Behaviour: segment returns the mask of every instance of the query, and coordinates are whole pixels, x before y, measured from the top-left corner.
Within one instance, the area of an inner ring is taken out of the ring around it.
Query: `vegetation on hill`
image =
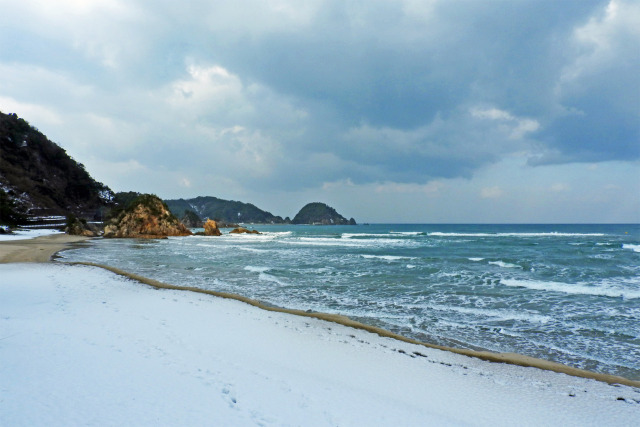
[[[196,213],[191,210],[186,210],[184,214],[181,218],[181,222],[187,227],[190,228],[195,228],[202,227],[203,225],[203,221]]]
[[[7,194],[4,190],[0,189],[0,227],[1,225],[13,227],[17,225],[22,224],[27,221],[25,215],[11,198]]]
[[[221,199],[214,197],[199,197],[191,199],[186,199],[165,200],[171,211],[178,217],[183,217],[186,211],[190,210],[195,212],[202,218],[209,218],[226,223],[268,223],[281,224],[286,222],[281,217],[275,216],[269,212],[260,209],[253,204],[236,201],[230,201]]]
[[[293,224],[310,224],[333,225],[356,225],[355,221],[352,217],[349,221],[341,215],[333,208],[323,203],[318,202],[314,202],[306,205],[299,211],[292,221]]]
[[[113,193],[107,186],[94,180],[80,163],[71,158],[67,153],[26,121],[15,114],[4,114],[0,112],[0,186],[19,209],[29,210],[43,209],[53,214],[61,214],[74,213],[87,215],[88,212],[101,214],[103,209],[110,204]]]

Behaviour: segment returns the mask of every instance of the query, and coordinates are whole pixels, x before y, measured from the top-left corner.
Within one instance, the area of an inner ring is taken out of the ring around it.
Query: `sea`
[[[455,347],[517,353],[558,362],[583,369],[640,380],[640,225],[452,225],[373,224],[350,226],[254,225],[261,235],[188,236],[163,239],[96,239],[60,254],[62,261],[88,261],[112,266],[171,284],[235,293],[278,307],[339,314],[425,342]]]

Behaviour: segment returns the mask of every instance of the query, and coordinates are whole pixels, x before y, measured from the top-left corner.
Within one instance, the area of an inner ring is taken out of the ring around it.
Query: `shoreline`
[[[72,244],[88,240],[90,237],[80,236],[73,236],[65,234],[50,234],[52,235],[41,236],[29,239],[4,240],[0,242],[0,263],[40,263],[49,262],[53,260],[57,253],[70,248]]]
[[[620,384],[640,388],[640,381],[630,379],[618,376],[593,372],[542,359],[532,357],[515,353],[498,353],[487,351],[481,351],[444,346],[423,342],[406,337],[381,328],[361,323],[342,315],[307,311],[272,306],[253,299],[236,294],[202,289],[195,287],[172,285],[106,265],[86,262],[72,262],[63,264],[74,265],[83,265],[101,268],[157,289],[166,289],[193,292],[239,301],[266,311],[281,313],[327,321],[355,329],[362,330],[387,338],[407,343],[479,359],[485,361],[539,369],[587,379],[592,379],[609,384]]]
[[[389,338],[406,343],[466,356],[490,362],[539,369],[586,379],[591,379],[610,384],[620,384],[640,389],[640,381],[613,375],[593,372],[542,359],[514,353],[499,353],[456,348],[428,343],[409,338],[375,326],[367,325],[338,314],[321,313],[277,307],[237,294],[207,290],[195,287],[172,285],[109,266],[90,262],[55,262],[55,264],[72,265],[83,265],[100,268],[157,289],[166,289],[205,294],[221,298],[239,301],[268,312],[274,312],[321,320],[372,333],[384,338]],[[0,264],[13,263],[54,263],[57,253],[71,248],[74,244],[91,239],[83,236],[71,236],[64,234],[54,234],[54,235],[37,237],[33,239],[13,241],[0,241]]]

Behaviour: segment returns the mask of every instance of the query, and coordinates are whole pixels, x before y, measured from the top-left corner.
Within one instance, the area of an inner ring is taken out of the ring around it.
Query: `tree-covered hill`
[[[6,194],[7,199],[17,206],[19,210],[35,212],[42,209],[51,214],[64,214],[73,213],[86,216],[101,212],[110,203],[113,193],[107,186],[94,180],[80,163],[71,158],[63,149],[49,139],[26,121],[15,114],[4,114],[0,112],[0,187]]]
[[[352,218],[348,220],[337,212],[335,209],[323,203],[317,202],[306,204],[299,212],[292,221],[293,224],[309,224],[332,225],[356,225],[356,221]]]
[[[229,223],[252,223],[281,224],[289,221],[260,209],[253,204],[236,201],[229,201],[210,196],[202,197],[203,196],[190,199],[177,199],[165,200],[173,214],[180,218],[184,216],[186,211],[193,211],[197,213],[199,217],[203,219],[208,218]]]

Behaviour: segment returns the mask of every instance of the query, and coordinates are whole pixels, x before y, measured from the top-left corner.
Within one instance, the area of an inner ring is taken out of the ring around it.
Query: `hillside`
[[[323,203],[315,202],[306,205],[299,211],[292,221],[293,224],[308,224],[331,225],[356,225],[356,221],[352,218],[348,220],[337,212],[335,209]]]
[[[201,218],[208,218],[228,223],[240,222],[243,223],[255,223],[278,224],[287,223],[288,219],[273,215],[269,212],[260,209],[253,204],[236,201],[230,201],[221,199],[214,197],[198,197],[190,199],[182,199],[164,200],[173,214],[180,218],[183,217],[186,211],[194,211]]]
[[[49,139],[26,121],[15,114],[4,114],[0,112],[0,187],[19,210],[35,214],[42,213],[63,215],[71,213],[87,217],[100,216],[113,197],[113,193],[107,186],[94,180],[84,168],[84,166],[73,159],[60,147]]]

